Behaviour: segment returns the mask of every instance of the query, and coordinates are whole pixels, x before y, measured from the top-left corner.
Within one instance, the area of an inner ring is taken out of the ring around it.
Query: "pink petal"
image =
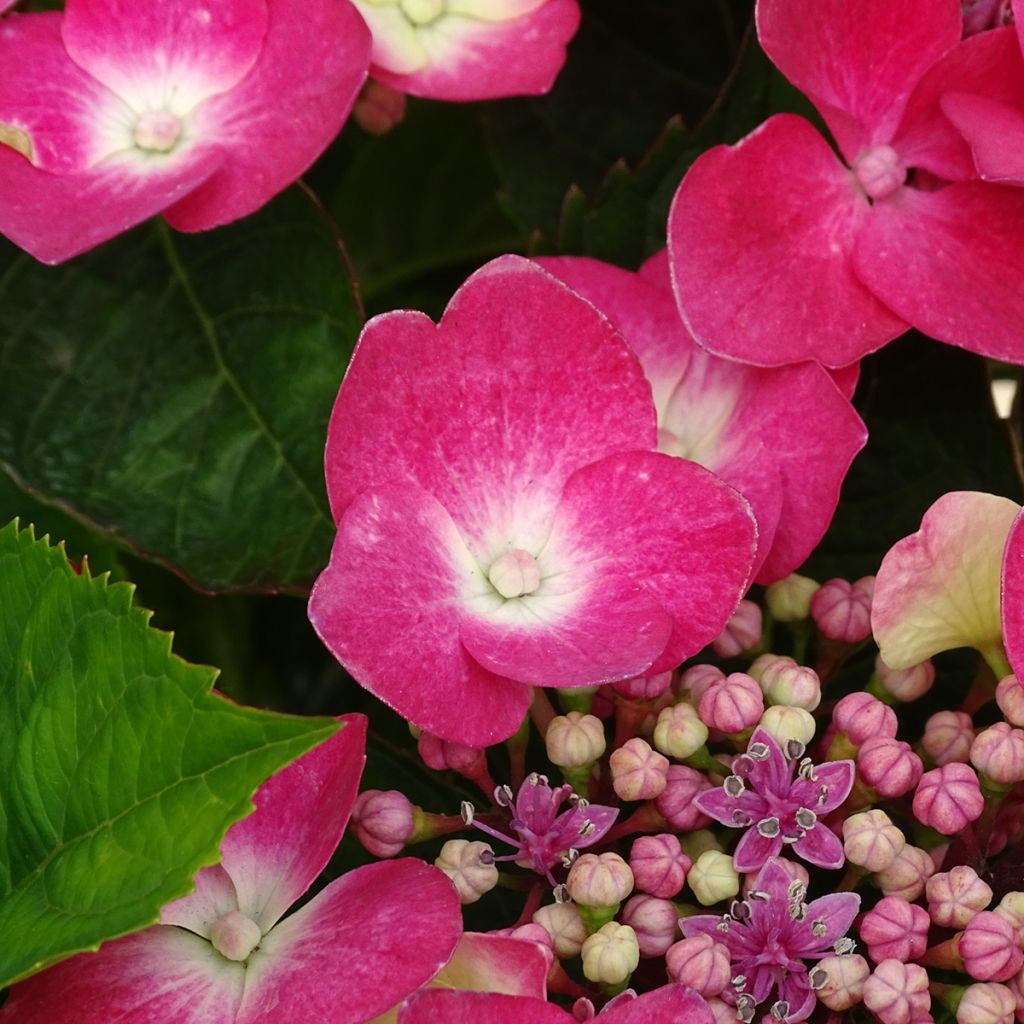
[[[211,927],[217,919],[232,911],[239,910],[238,893],[231,878],[219,863],[202,869],[195,875],[193,892],[163,907],[160,912],[160,924],[180,926],[205,938],[209,937]]]
[[[829,828],[819,822],[793,845],[794,852],[808,862],[824,868],[836,869],[842,866],[845,860],[843,844]]]
[[[157,926],[104,945],[99,952],[77,955],[12,987],[0,1017],[23,1024],[148,1024],[173,1021],[191,1024],[234,1024],[246,984],[246,968],[223,957],[206,940],[177,927]]]
[[[810,123],[791,115],[776,115],[734,147],[717,147],[703,154],[691,167],[676,194],[669,218],[669,248],[674,288],[683,318],[699,342],[716,353],[758,365],[773,366],[813,359],[830,366],[845,366],[900,334],[907,327],[866,289],[854,273],[849,259],[856,235],[871,210],[854,181]]]
[[[950,91],[942,97],[942,111],[970,142],[974,164],[982,178],[991,182],[1019,184],[1024,183],[1024,113],[1020,108],[988,97]]]
[[[849,931],[860,908],[860,897],[856,894],[847,892],[830,894],[814,900],[807,907],[807,912],[802,921],[790,925],[791,936],[787,940],[787,946],[793,955],[812,956],[826,950]],[[826,929],[824,935],[814,935],[813,922],[820,919],[824,921]]]
[[[843,367],[829,369],[829,373],[838,389],[848,400],[852,400],[860,377],[860,362]]]
[[[580,16],[577,0],[548,0],[535,10],[514,19],[493,21],[450,15],[417,35],[423,52],[424,66],[409,73],[402,73],[402,67],[388,61],[385,54],[374,53],[373,77],[399,90],[414,95],[452,101],[472,101],[510,96],[543,94],[549,90],[565,62],[566,46],[577,30]]]
[[[70,58],[141,113],[148,109],[161,110],[173,102],[176,112],[186,113],[207,97],[233,88],[256,62],[267,27],[267,0],[161,0],[157,3],[141,3],[136,0],[67,0],[62,32]]]
[[[929,336],[985,355],[1014,362],[1024,362],[1024,291],[1017,286],[1024,273],[1024,193],[1014,188],[970,182],[926,192],[904,187],[886,199],[875,203],[855,245],[854,258],[857,274],[874,293],[904,318]]]
[[[909,96],[926,70],[959,42],[961,31],[960,7],[956,0],[903,0],[896,4],[883,0],[860,0],[853,6],[846,0],[757,0],[758,35],[765,52],[794,85],[810,97],[824,117],[846,158],[851,161],[866,147],[891,141]]]
[[[456,892],[444,873],[417,860],[408,858],[364,866],[331,883],[307,905],[275,926],[247,962],[245,1001],[234,1024],[263,1024],[268,1020],[362,1024],[400,1002],[404,997],[428,982],[451,957],[462,930],[461,912]]]
[[[1014,673],[1019,680],[1024,679],[1024,514],[1018,514],[1012,524],[1005,545],[1002,567],[1001,598],[1001,619],[1005,651]]]
[[[254,795],[255,812],[230,828],[222,844],[222,865],[236,886],[240,911],[257,922],[265,933],[300,896],[301,897],[327,864],[340,841],[354,805],[365,758],[366,716],[355,714],[342,716],[343,729],[270,778]]]
[[[540,1000],[508,995],[450,991],[429,990],[414,995],[399,1013],[398,1024],[503,1024],[574,1024],[574,1017],[553,1004]]]
[[[198,232],[250,214],[299,177],[323,151],[340,130],[366,77],[371,37],[354,7],[339,0],[269,0],[269,26],[256,65],[237,86],[205,103],[196,112],[194,131],[200,136],[215,139],[229,154],[222,168],[208,182],[166,212],[167,220],[179,230]],[[249,0],[237,0],[245,8]]]
[[[332,414],[325,461],[329,496],[336,521],[360,491],[390,481],[414,480],[443,505],[476,558],[486,566],[509,545],[534,549],[545,541],[566,480],[577,469],[615,452],[656,447],[655,414],[648,386],[636,358],[608,322],[587,303],[534,264],[512,255],[489,262],[457,291],[437,328],[422,314],[398,312],[376,317],[364,329]]]
[[[743,834],[733,853],[733,863],[736,870],[740,872],[751,872],[759,870],[770,858],[779,855],[783,847],[781,836],[776,836],[771,838],[761,835],[755,827],[749,827]]]
[[[707,1004],[695,991],[681,985],[671,983],[607,1010],[607,1024],[685,1024],[712,1024],[715,1018]]]
[[[490,673],[470,657],[461,644],[458,633],[465,587],[476,579],[481,589],[489,587],[447,512],[434,498],[413,484],[387,486],[361,495],[349,507],[341,521],[329,564],[314,587],[309,606],[310,620],[326,645],[361,684],[415,724],[443,738],[479,747],[505,739],[518,728],[531,700],[530,687]]]
[[[442,968],[432,983],[437,986],[472,991],[491,992],[545,999],[547,977],[550,965],[549,957],[539,945],[533,942],[495,934],[464,932],[450,961]]]

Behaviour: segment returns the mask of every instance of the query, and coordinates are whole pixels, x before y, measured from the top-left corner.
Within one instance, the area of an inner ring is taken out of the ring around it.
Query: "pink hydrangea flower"
[[[913,326],[938,339],[1011,362],[1024,360],[1024,301],[1016,284],[1024,270],[1024,193],[980,182],[969,147],[943,114],[942,93],[955,90],[984,94],[1003,87],[1007,63],[1020,59],[1012,29],[997,29],[960,42],[962,24],[959,0],[860,0],[853,18],[847,0],[758,0],[757,31],[764,50],[790,81],[813,101],[835,139],[841,158],[807,120],[788,114],[774,116],[733,147],[714,147],[694,162],[675,196],[668,227],[673,278],[682,313],[697,340],[713,351],[760,365],[778,365],[812,358],[832,367],[851,363]]]
[[[722,359],[699,347],[680,317],[672,295],[667,253],[662,251],[634,273],[594,260],[572,257],[540,260],[544,266],[603,311],[635,350],[652,387],[658,418],[659,450],[699,462],[733,485],[751,503],[758,525],[757,581],[766,584],[784,577],[801,564],[822,537],[834,513],[844,475],[867,439],[865,427],[849,402],[849,395],[823,369],[810,363],[765,370]]]
[[[371,75],[378,80],[405,93],[444,100],[468,101],[548,92],[565,61],[566,45],[575,33],[580,19],[577,0],[352,0],[373,34]]]
[[[326,452],[327,487],[338,529],[330,563],[313,588],[309,616],[325,643],[360,683],[418,726],[449,740],[480,747],[506,738],[519,727],[536,685],[587,686],[667,671],[715,638],[737,605],[749,577],[755,532],[747,503],[717,476],[691,462],[658,453],[656,416],[649,386],[628,346],[593,307],[533,263],[508,255],[489,263],[459,290],[437,326],[422,313],[396,312],[377,317],[365,327],[332,413]]]
[[[282,917],[325,867],[341,837],[354,804],[364,758],[366,719],[352,714],[342,731],[270,779],[255,795],[256,812],[230,829],[221,845],[222,863],[199,871],[193,893],[163,908],[160,924],[104,945],[99,952],[78,955],[13,987],[2,1017],[24,1024],[149,1024],[156,1020],[187,1024],[254,1024],[268,1020],[327,1020],[355,1024],[375,1017],[430,980],[451,956],[462,930],[459,903],[453,887],[439,870],[413,859],[371,864],[339,877],[295,913]],[[415,893],[416,914],[408,913],[410,893]]]
[[[814,987],[826,984],[827,978],[808,973],[807,960],[817,960],[836,951],[849,953],[854,943],[845,937],[859,909],[860,897],[851,893],[836,893],[805,903],[806,885],[794,879],[775,857],[766,861],[745,901],[733,903],[730,912],[722,916],[701,915],[682,919],[681,926],[684,936],[707,935],[730,950],[733,982],[721,996],[735,1006],[738,1019],[747,1024],[755,1018],[758,1007],[775,995],[771,1011],[776,1020],[797,1024],[807,1018],[816,1005]]]
[[[80,253],[159,212],[177,229],[197,232],[252,213],[299,176],[338,133],[366,76],[370,37],[352,5],[340,0],[162,0],[159,4],[109,0],[68,0],[65,12],[13,15],[0,23],[0,232],[41,260],[54,264]]]
[[[804,754],[803,744],[790,740],[785,752],[766,730],[758,727],[752,735],[746,752],[733,760],[732,773],[722,786],[700,793],[693,801],[699,809],[725,825],[746,829],[733,854],[734,867],[740,872],[756,871],[787,847],[808,862],[827,868],[839,868],[845,861],[842,842],[820,819],[841,805],[849,794],[854,780],[854,763],[848,760],[815,765]]]

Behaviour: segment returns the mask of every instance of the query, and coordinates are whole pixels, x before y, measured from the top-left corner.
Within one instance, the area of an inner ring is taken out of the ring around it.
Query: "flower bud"
[[[1024,781],[1024,731],[1012,727],[1003,721],[985,729],[977,734],[971,746],[969,755],[971,764],[989,779],[996,783],[1006,785]]]
[[[847,644],[859,643],[871,636],[870,612],[875,577],[865,577],[853,583],[838,578],[826,581],[815,593],[811,601],[811,615],[820,632],[828,639]]]
[[[643,892],[665,899],[670,899],[678,894],[685,882],[687,873],[692,866],[692,861],[682,852],[679,840],[675,835],[666,833],[650,836],[641,836],[634,841],[630,853],[630,867],[633,873],[636,887]]]
[[[418,750],[421,758],[428,767],[436,771],[451,770],[461,773],[465,772],[477,763],[483,755],[483,749],[476,747],[472,747],[448,741],[427,732],[421,732],[418,741]]]
[[[906,837],[883,810],[870,810],[851,815],[843,824],[844,850],[848,861],[871,872],[883,871],[890,866],[906,844]]]
[[[399,791],[367,790],[360,794],[354,806],[352,820],[355,834],[364,847],[373,855],[380,858],[392,857],[400,853],[415,831],[414,805]]]
[[[935,668],[930,659],[906,669],[894,669],[888,666],[878,654],[875,661],[875,678],[884,690],[894,698],[904,703],[913,701],[924,695],[933,685],[935,677]]]
[[[996,688],[996,701],[1006,720],[1012,725],[1019,727],[1024,727],[1024,689],[1019,682],[1016,676],[1011,674],[1001,679]]]
[[[857,691],[839,699],[833,711],[832,721],[838,731],[846,734],[850,741],[855,747],[859,747],[870,738],[877,737],[895,738],[898,724],[895,711],[865,691]]]
[[[793,739],[807,746],[814,737],[816,726],[815,718],[803,708],[775,705],[766,709],[758,724],[767,731],[784,749],[788,740]]]
[[[860,954],[846,954],[826,957],[819,961],[815,969],[825,974],[824,983],[817,990],[817,998],[826,1007],[836,1012],[842,1012],[851,1008],[863,1000],[864,984],[871,972],[867,961]]]
[[[738,894],[740,887],[739,876],[733,865],[732,856],[710,849],[699,856],[688,874],[687,883],[697,899],[703,906],[710,906],[721,901],[733,898]]]
[[[931,923],[927,912],[921,907],[894,896],[886,896],[863,917],[859,928],[861,939],[866,943],[870,957],[877,963],[890,958],[905,963],[918,959],[926,951],[928,930]]]
[[[638,894],[629,898],[622,911],[621,921],[634,929],[642,957],[650,958],[663,956],[679,935],[679,914],[671,901],[644,894]]]
[[[968,714],[957,711],[942,711],[933,715],[927,720],[922,738],[922,746],[928,755],[936,765],[941,766],[954,762],[967,763],[974,737],[973,722]]]
[[[643,739],[634,737],[611,754],[609,764],[614,790],[620,799],[626,801],[650,800],[660,795],[665,789],[669,766],[668,759],[656,751]]]
[[[869,738],[861,745],[856,758],[857,768],[862,780],[872,787],[879,795],[889,798],[899,797],[915,788],[920,781],[923,771],[922,762],[906,742],[880,736]]]
[[[545,738],[548,757],[554,765],[564,768],[583,768],[593,764],[602,757],[606,748],[606,742],[603,724],[597,717],[572,711],[565,715],[552,718],[548,726]]]
[[[499,872],[494,862],[494,853],[490,846],[484,842],[456,839],[445,842],[434,864],[449,877],[454,884],[463,905],[474,903],[497,885]]]
[[[614,691],[626,699],[638,701],[650,701],[658,698],[668,691],[672,680],[672,675],[670,671],[644,677],[636,677],[612,684]]]
[[[876,881],[886,896],[898,896],[909,901],[917,900],[924,891],[927,880],[935,873],[934,863],[927,852],[907,843],[888,867],[875,875]]]
[[[639,963],[640,950],[636,935],[631,927],[611,921],[584,941],[582,949],[583,973],[589,981],[600,984],[616,986],[626,982]]]
[[[913,813],[919,821],[945,835],[953,836],[981,816],[984,806],[984,800],[976,774],[969,766],[958,762],[952,762],[923,774],[913,799]]]
[[[352,116],[362,129],[372,135],[383,135],[388,133],[404,120],[406,109],[406,94],[371,78],[367,80],[352,109]]]
[[[576,905],[568,902],[551,904],[542,907],[533,914],[533,922],[543,927],[550,937],[553,950],[559,959],[571,959],[578,956],[588,935],[588,931]]]
[[[739,604],[720,634],[712,643],[712,648],[716,654],[723,658],[733,658],[755,647],[761,639],[762,625],[762,613],[760,607],[754,602],[744,599]]]
[[[704,774],[685,765],[670,765],[666,777],[666,788],[655,800],[655,806],[659,814],[676,829],[682,832],[704,827],[710,823],[711,819],[700,811],[694,804],[694,798],[704,790],[712,788],[710,781]]]
[[[682,851],[691,861],[695,861],[702,854],[710,850],[724,852],[724,847],[713,831],[706,828],[702,828],[686,832],[678,837]]]
[[[256,922],[236,909],[218,917],[210,927],[209,938],[212,945],[226,959],[241,963],[248,959],[263,938],[262,931]]]
[[[698,707],[700,718],[707,726],[728,734],[736,734],[756,725],[764,710],[764,700],[759,685],[745,673],[732,673],[723,680],[709,685],[701,696]]]
[[[927,1012],[930,1003],[928,974],[925,969],[915,964],[904,964],[894,958],[882,961],[864,984],[863,1002],[879,1019],[883,1024],[909,1024]]]
[[[811,615],[811,602],[820,585],[814,579],[792,573],[786,577],[771,584],[765,589],[765,604],[775,621],[791,623],[805,620]]]
[[[1018,943],[1024,947],[1024,892],[1012,891],[1004,895],[994,911],[1014,928],[1018,937]],[[990,900],[993,891],[988,889]],[[986,905],[978,909],[984,909]]]
[[[617,907],[633,890],[634,880],[629,865],[616,853],[590,854],[581,855],[571,866],[566,883],[570,895],[575,902],[584,907],[606,908]]]
[[[1001,982],[1009,980],[1019,971],[1024,963],[1024,957],[1018,944],[1016,930],[999,914],[988,911],[979,911],[967,924],[960,939],[959,950],[967,973],[976,980]]]
[[[687,703],[679,703],[662,709],[659,713],[653,734],[653,744],[662,754],[682,760],[691,756],[704,746],[708,737],[708,728],[701,720],[695,708]]]
[[[964,990],[957,1008],[956,1015],[957,1024],[1012,1024],[1016,1008],[1016,999],[1013,992],[1004,985],[993,982],[984,982],[967,986]]]
[[[719,995],[726,989],[731,979],[731,962],[729,949],[705,933],[676,942],[666,953],[666,964],[669,977],[676,982],[694,989],[699,995],[705,998]]]
[[[696,706],[708,686],[725,679],[725,675],[721,670],[714,666],[706,664],[698,664],[684,671],[679,678],[679,693],[688,695],[690,702]]]
[[[765,686],[763,680],[766,675],[770,676],[771,671],[776,664],[781,667],[794,667],[798,664],[792,658],[771,653],[765,653],[758,656],[747,669],[747,674],[754,678],[761,687],[763,693]]]
[[[949,871],[935,874],[926,882],[926,893],[929,914],[933,922],[941,927],[956,929],[963,929],[974,915],[989,906],[994,892],[978,875],[974,869],[967,865],[956,865]]]
[[[786,664],[790,659],[779,659],[763,671],[759,681],[767,702],[771,704],[802,708],[811,712],[819,705],[821,698],[821,686],[819,676],[813,669],[795,664]]]

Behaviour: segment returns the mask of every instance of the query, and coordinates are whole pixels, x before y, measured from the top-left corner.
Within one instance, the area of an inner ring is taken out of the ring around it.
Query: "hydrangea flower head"
[[[826,868],[839,868],[845,861],[842,841],[819,819],[841,805],[849,794],[854,781],[854,762],[846,760],[814,765],[804,754],[804,745],[794,740],[788,740],[785,751],[768,731],[759,727],[752,734],[747,751],[733,760],[731,773],[721,787],[701,792],[693,801],[700,810],[725,825],[747,829],[733,853],[733,864],[738,872],[756,871],[787,847],[808,862]]]
[[[458,291],[438,325],[422,314],[397,311],[374,318],[364,329],[332,413],[326,452],[327,488],[338,530],[330,562],[313,588],[309,615],[321,638],[357,680],[413,723],[447,740],[481,747],[508,737],[519,727],[537,685],[578,686],[612,682],[671,669],[719,634],[746,587],[757,539],[748,503],[718,477],[694,463],[656,452],[657,420],[651,392],[633,352],[596,309],[530,261],[506,255],[477,271]]]
[[[177,0],[142,4],[127,0],[69,0],[63,13],[13,14],[0,22],[0,232],[41,260],[56,263],[80,253],[159,212],[178,230],[199,231],[252,213],[301,174],[339,131],[366,76],[370,36],[356,11],[343,0]]]
[[[737,1019],[747,1024],[755,1019],[757,1008],[773,997],[770,1013],[775,1020],[797,1024],[807,1018],[816,1005],[815,990],[825,985],[828,977],[823,970],[808,967],[806,961],[851,952],[855,944],[845,936],[859,909],[860,897],[852,893],[830,894],[806,904],[806,885],[787,871],[775,857],[766,861],[745,900],[733,902],[729,913],[721,916],[704,915],[684,918],[680,927],[687,938],[705,934],[730,950],[733,978],[722,998],[736,1006]]]

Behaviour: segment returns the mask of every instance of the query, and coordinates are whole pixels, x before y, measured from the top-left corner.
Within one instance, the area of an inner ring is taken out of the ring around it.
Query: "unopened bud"
[[[684,885],[687,873],[692,866],[692,860],[682,852],[679,840],[675,835],[666,833],[657,835],[641,836],[634,841],[630,853],[630,865],[637,888],[644,892],[665,899],[670,899],[678,894]]]
[[[956,1016],[957,1024],[1011,1024],[1016,1010],[1016,999],[1013,992],[1007,986],[994,982],[985,982],[966,986],[957,1007]]]
[[[972,743],[969,756],[971,764],[993,782],[1004,785],[1013,784],[1024,780],[1024,731],[1012,727],[1004,721],[993,725],[979,732]]]
[[[856,760],[858,772],[862,780],[873,788],[881,796],[891,798],[902,796],[917,786],[923,774],[923,763],[906,742],[880,736],[867,738],[861,745]]]
[[[1024,689],[1019,682],[1016,676],[1011,674],[1003,678],[998,684],[996,690],[996,701],[1006,720],[1012,725],[1019,727],[1024,727]]]
[[[821,698],[821,686],[819,677],[813,669],[799,665],[790,659],[777,659],[777,661],[765,669],[761,675],[760,683],[769,704],[802,708],[811,712],[819,705]]]
[[[680,703],[662,709],[658,715],[653,735],[654,746],[663,754],[683,761],[691,756],[704,746],[708,737],[708,728],[701,720],[695,708],[687,703]]]
[[[871,634],[870,613],[875,577],[865,577],[853,583],[840,579],[827,580],[815,593],[811,602],[811,614],[820,632],[830,640],[853,645],[867,639]]]
[[[867,945],[869,954],[876,963],[893,958],[905,963],[916,960],[923,955],[927,947],[927,935],[931,923],[927,912],[921,907],[895,896],[887,896],[877,903],[862,919],[859,930],[862,939]]]
[[[566,882],[569,894],[580,907],[584,920],[592,930],[596,930],[592,923],[602,917],[608,921],[614,916],[621,902],[632,892],[634,885],[633,874],[625,860],[616,853],[584,854],[575,861],[569,871]],[[600,915],[588,915],[588,910],[611,911]]]
[[[660,795],[665,789],[669,765],[668,759],[656,751],[643,739],[634,737],[612,753],[609,762],[614,790],[620,799],[626,801],[650,800]]]
[[[875,879],[885,896],[899,896],[909,901],[917,900],[924,891],[927,880],[935,873],[935,866],[927,852],[908,843],[900,851],[889,866],[876,874]]]
[[[712,642],[712,648],[722,659],[735,657],[755,647],[761,639],[762,625],[762,613],[760,607],[752,601],[746,599],[741,601],[719,636]]]
[[[705,933],[678,941],[666,953],[666,966],[670,979],[693,989],[704,998],[716,996],[726,990],[732,977],[730,953],[727,947]]]
[[[844,850],[848,861],[871,872],[878,872],[888,868],[906,845],[906,837],[883,810],[870,810],[852,815],[846,819],[843,825]]]
[[[909,1024],[927,1012],[930,1002],[928,973],[924,968],[915,964],[904,964],[894,958],[882,961],[864,984],[863,1003],[884,1024]]]
[[[765,597],[766,606],[775,620],[788,623],[806,620],[811,615],[811,602],[820,585],[814,580],[807,577],[792,573],[786,577],[771,584],[766,588]]]
[[[228,960],[239,962],[246,961],[259,944],[263,937],[260,927],[252,919],[238,911],[231,911],[216,919],[211,926],[209,934],[211,945]]]
[[[688,875],[687,883],[697,899],[703,906],[709,906],[737,895],[740,888],[739,874],[734,867],[732,857],[717,851],[709,850],[698,857]]]
[[[894,669],[888,666],[878,654],[875,663],[875,678],[883,689],[895,699],[905,703],[913,701],[924,695],[933,685],[935,677],[935,668],[930,659],[906,669]]]
[[[455,839],[446,842],[434,864],[452,880],[463,905],[474,903],[497,885],[499,874],[494,862],[494,853],[490,846],[484,842]]]
[[[364,847],[375,856],[380,858],[393,857],[401,852],[415,831],[415,807],[400,791],[367,790],[360,794],[353,809],[352,818],[355,834]]]
[[[724,679],[708,686],[700,698],[698,709],[701,720],[709,727],[727,734],[737,734],[756,725],[764,710],[764,701],[762,692],[756,681],[744,673],[732,673]]]
[[[937,926],[954,929],[963,929],[975,914],[988,907],[993,897],[993,891],[978,875],[974,869],[967,865],[956,865],[947,872],[938,873],[929,878],[925,888],[930,918]]]
[[[590,766],[602,757],[606,748],[606,742],[603,724],[597,717],[569,711],[565,716],[557,716],[550,721],[545,737],[548,756],[552,763],[563,768],[582,768]]]
[[[943,711],[935,713],[926,721],[922,741],[922,746],[935,765],[941,766],[954,762],[967,763],[974,737],[972,718],[965,713],[957,711]]]
[[[862,1002],[865,982],[871,973],[869,965],[863,956],[854,953],[840,956],[828,956],[819,961],[814,969],[822,973],[814,980],[819,982],[816,991],[818,1000],[829,1009],[839,1013],[845,1011]]]
[[[807,746],[813,738],[816,730],[816,722],[813,716],[803,708],[776,705],[766,709],[759,722],[759,726],[767,731],[784,749],[789,740],[795,740]]]
[[[353,117],[363,130],[372,135],[382,135],[388,133],[404,119],[406,108],[406,98],[405,94],[372,78],[367,80],[352,109]]]
[[[566,902],[543,906],[535,912],[532,919],[534,923],[543,927],[550,937],[552,947],[558,959],[571,959],[578,956],[588,935],[587,927],[581,917],[577,905]]]
[[[636,934],[632,928],[612,921],[602,927],[585,941],[582,948],[583,974],[589,981],[600,984],[615,986],[626,982],[639,963],[640,952]]]
[[[671,901],[644,894],[639,894],[630,897],[622,910],[621,921],[634,929],[642,957],[650,958],[664,956],[678,936],[679,914]]]

